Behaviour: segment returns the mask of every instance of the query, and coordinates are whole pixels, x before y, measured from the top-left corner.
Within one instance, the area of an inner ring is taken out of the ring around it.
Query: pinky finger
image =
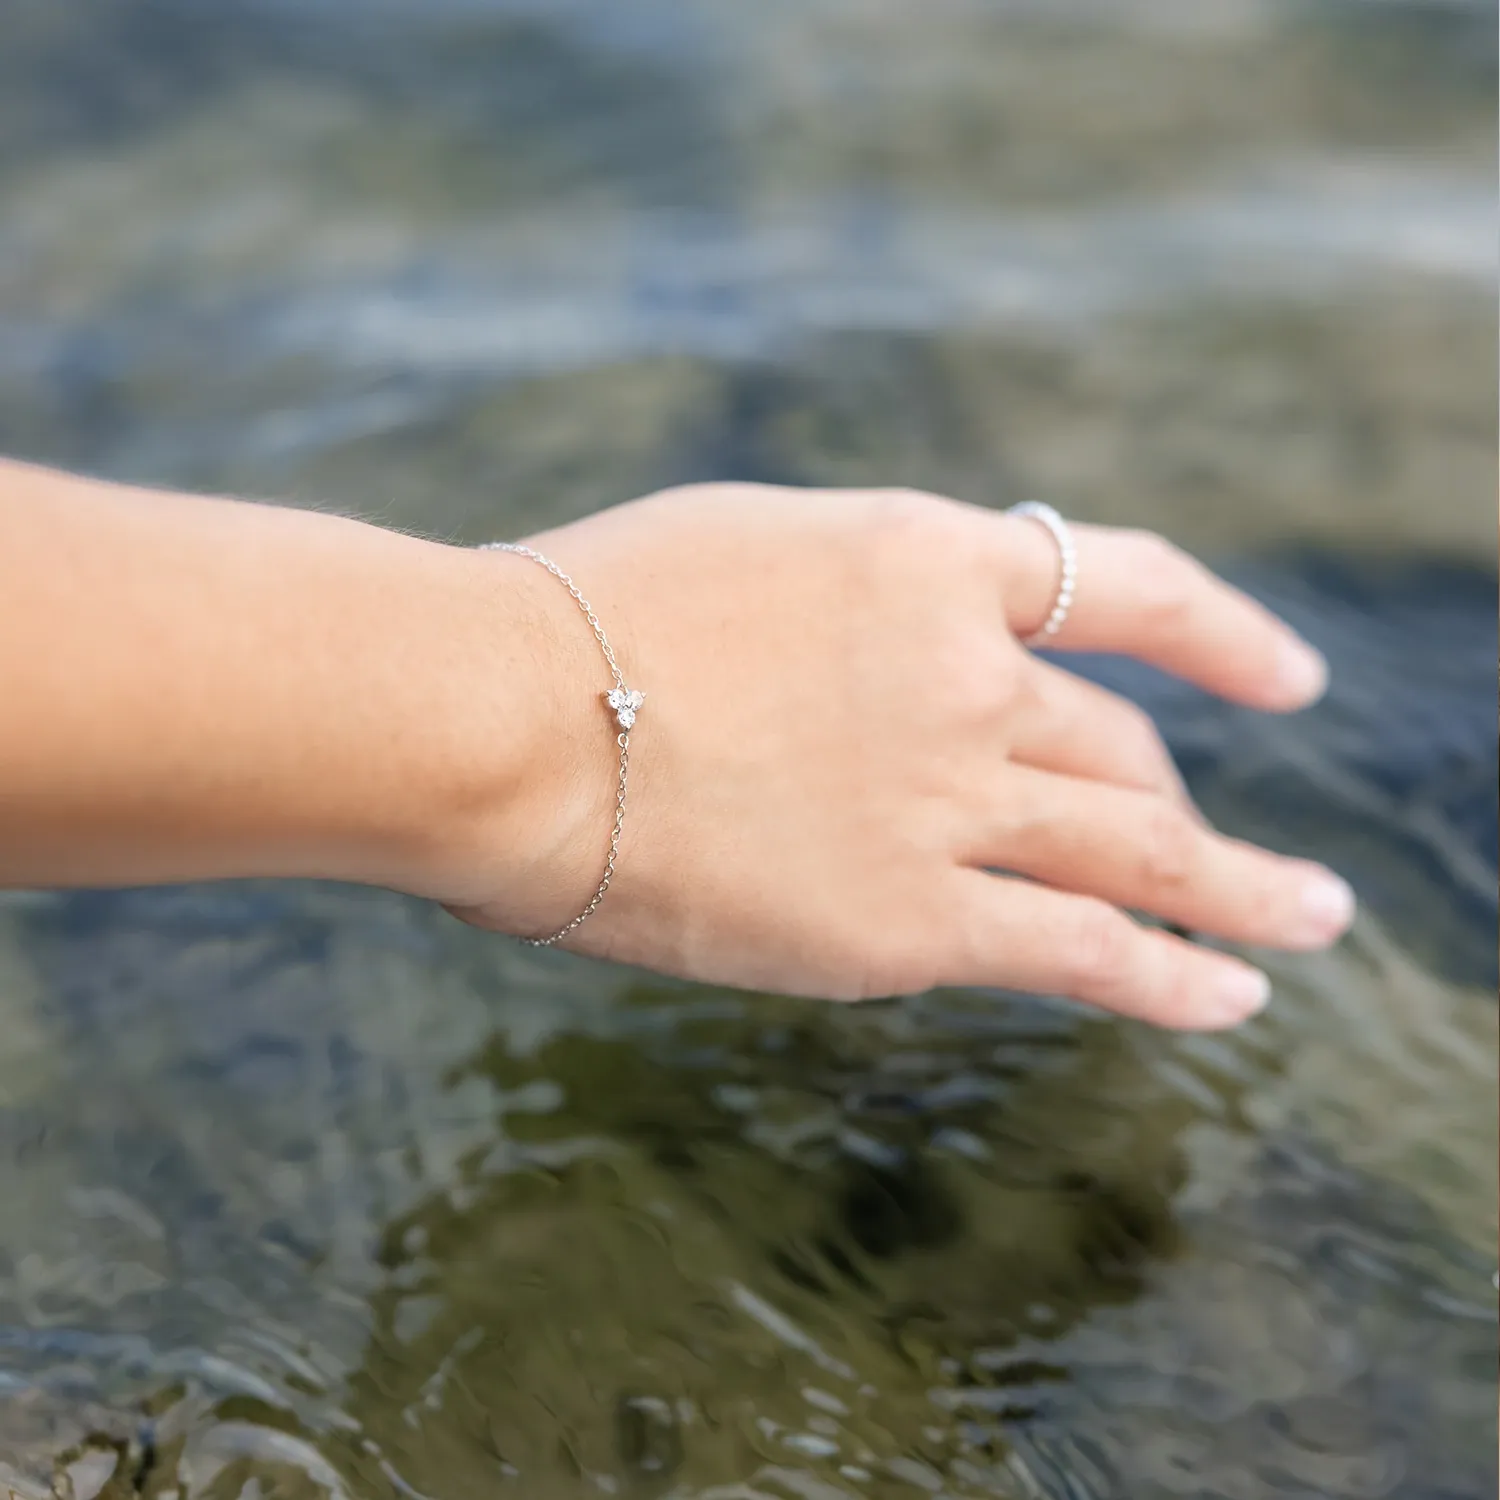
[[[1187,1030],[1214,1030],[1235,1026],[1263,1008],[1270,994],[1267,976],[1239,959],[1194,945],[1168,933],[1145,928],[1108,903],[1012,878],[970,869],[955,872],[960,888],[952,909],[956,925],[949,961],[941,966],[943,984],[997,986],[1058,995],[1161,1026]]]

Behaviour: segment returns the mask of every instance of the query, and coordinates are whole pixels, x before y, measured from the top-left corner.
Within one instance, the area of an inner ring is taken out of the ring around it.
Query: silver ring
[[[1041,645],[1057,635],[1068,616],[1075,594],[1078,568],[1076,547],[1070,527],[1056,509],[1042,502],[1028,501],[1010,507],[1008,514],[1021,518],[1030,518],[1042,524],[1057,545],[1061,564],[1060,578],[1053,606],[1046,620],[1037,631],[1022,641],[1027,646]]]

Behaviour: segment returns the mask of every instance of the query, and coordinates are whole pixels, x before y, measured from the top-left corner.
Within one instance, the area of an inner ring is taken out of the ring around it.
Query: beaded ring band
[[[1056,509],[1042,502],[1026,501],[1011,507],[1007,514],[1037,521],[1048,531],[1058,548],[1061,566],[1058,588],[1051,611],[1038,630],[1023,640],[1023,644],[1031,647],[1044,645],[1058,634],[1069,614],[1075,595],[1078,570],[1076,545],[1070,527]]]

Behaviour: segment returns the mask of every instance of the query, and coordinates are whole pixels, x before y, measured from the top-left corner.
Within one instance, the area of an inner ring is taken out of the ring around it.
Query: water
[[[1297,721],[1257,720],[1117,662],[1085,665],[1157,711],[1198,795],[1234,831],[1330,859],[1356,881],[1365,914],[1338,953],[1272,962],[1278,998],[1266,1017],[1228,1038],[1166,1036],[1025,997],[951,992],[850,1009],[712,991],[520,950],[387,894],[289,883],[0,900],[0,1494],[203,1499],[618,1496],[1489,1497],[1496,1488],[1496,912],[1493,23],[1482,6],[1391,0],[884,4],[451,0],[423,5],[12,1],[0,46],[0,449],[127,477],[324,503],[458,540],[514,533],[677,480],[916,483],[992,504],[1041,493],[1076,515],[1157,526],[1206,553],[1294,618],[1334,659],[1331,700]]]

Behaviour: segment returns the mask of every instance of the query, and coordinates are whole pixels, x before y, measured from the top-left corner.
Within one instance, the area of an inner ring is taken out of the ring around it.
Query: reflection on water
[[[1037,1003],[957,994],[852,1009],[593,980],[593,971],[498,948],[405,901],[315,889],[250,887],[61,899],[23,919],[62,1074],[6,1115],[8,1187],[36,1210],[7,1229],[6,1358],[15,1386],[6,1429],[33,1451],[65,1450],[92,1426],[125,1446],[120,1462],[206,1495],[238,1495],[247,1477],[356,1494],[483,1495],[509,1476],[522,1494],[715,1493],[735,1480],[762,1494],[891,1493],[1138,1495],[1186,1473],[1205,1486],[1301,1484],[1320,1494],[1478,1494],[1487,1476],[1495,1340],[1486,1206],[1469,1199],[1487,1153],[1487,1001],[1410,973],[1373,926],[1320,985],[1289,975],[1279,1017],[1235,1038],[1177,1038],[1080,1018]],[[1364,996],[1377,1037],[1351,1040],[1351,1017],[1319,1023],[1320,991]],[[1333,1110],[1399,1111],[1376,1156]],[[1366,971],[1385,966],[1389,993],[1374,996]]]
[[[1478,5],[1412,0],[1169,0],[894,4],[448,0],[423,6],[17,0],[0,49],[0,448],[128,476],[308,498],[458,538],[521,530],[682,478],[915,483],[994,503],[1042,492],[1078,514],[1157,525],[1214,554],[1330,651],[1337,685],[1328,704],[1294,723],[1238,715],[1121,663],[1087,664],[1158,712],[1198,794],[1228,827],[1334,860],[1359,886],[1367,915],[1338,954],[1274,962],[1278,1003],[1232,1038],[1164,1037],[1020,997],[955,992],[848,1009],[669,985],[510,946],[382,893],[257,884],[0,901],[0,1494],[94,1498],[702,1496],[1489,1497],[1495,1491],[1495,773],[1493,17]]]

